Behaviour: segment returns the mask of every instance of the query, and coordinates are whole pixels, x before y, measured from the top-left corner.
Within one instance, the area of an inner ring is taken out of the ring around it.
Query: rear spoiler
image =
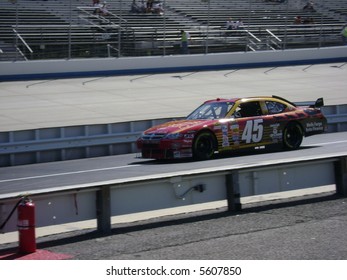
[[[320,108],[324,106],[324,102],[323,98],[319,98],[315,101],[311,101],[297,102],[293,103],[296,105],[294,106],[302,107],[307,106],[305,107],[316,108]]]
[[[311,101],[297,102],[291,102],[281,97],[273,95],[273,97],[275,97],[287,102],[292,105],[296,107],[306,107],[315,108],[319,108],[324,106],[324,102],[323,98],[319,98],[315,101]]]

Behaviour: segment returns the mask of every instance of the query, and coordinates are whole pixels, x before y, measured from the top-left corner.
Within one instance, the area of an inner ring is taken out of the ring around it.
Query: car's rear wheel
[[[299,123],[294,122],[290,122],[285,128],[283,134],[283,145],[285,149],[290,150],[298,149],[300,146],[302,142],[303,138],[303,132],[302,128]]]
[[[201,160],[206,160],[212,158],[213,154],[214,154],[216,145],[215,144],[215,139],[213,135],[209,132],[205,131],[207,132],[202,132],[196,136],[196,137],[193,144],[193,155],[194,159]]]

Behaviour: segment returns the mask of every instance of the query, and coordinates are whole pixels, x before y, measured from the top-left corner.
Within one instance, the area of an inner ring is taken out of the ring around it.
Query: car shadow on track
[[[319,148],[319,146],[303,146],[298,149],[292,151],[284,150],[280,147],[275,146],[270,148],[260,149],[246,149],[237,151],[218,153],[214,155],[212,159],[206,160],[195,160],[194,158],[174,159],[150,159],[142,161],[141,163],[135,162],[133,164],[155,165],[170,164],[190,163],[199,162],[203,162],[214,161],[224,159],[228,159],[250,156],[278,153],[282,153],[285,155],[294,151],[301,151],[310,149]]]

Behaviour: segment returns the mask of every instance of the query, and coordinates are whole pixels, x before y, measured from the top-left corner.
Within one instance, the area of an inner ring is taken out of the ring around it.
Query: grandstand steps
[[[16,48],[11,44],[6,43],[2,41],[0,41],[0,61],[21,61],[26,60],[25,58],[17,48]]]

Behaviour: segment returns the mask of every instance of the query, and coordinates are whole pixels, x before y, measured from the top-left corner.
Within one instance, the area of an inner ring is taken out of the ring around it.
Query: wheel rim
[[[200,135],[197,139],[195,144],[194,147],[194,154],[197,159],[210,159],[214,152],[214,148],[213,141],[210,135]]]
[[[300,127],[297,125],[291,125],[286,129],[285,134],[285,143],[286,147],[295,149],[299,147],[302,141],[302,133]]]

